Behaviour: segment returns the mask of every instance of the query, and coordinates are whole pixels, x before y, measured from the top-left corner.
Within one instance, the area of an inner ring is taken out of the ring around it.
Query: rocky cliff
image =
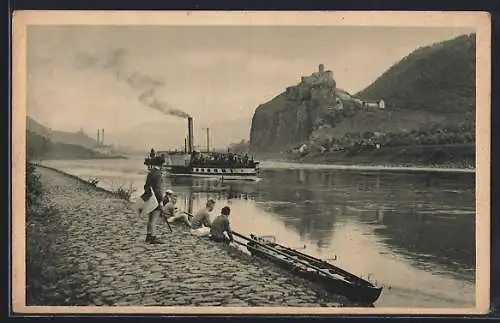
[[[291,87],[271,100],[259,106],[253,115],[250,137],[250,150],[255,153],[282,152],[306,143],[309,147],[316,146],[321,147],[322,143],[352,133],[376,132],[381,133],[408,131],[433,124],[475,122],[475,35],[471,34],[417,49],[392,67],[365,89],[353,96],[338,88],[331,71],[324,71],[321,64],[318,71],[307,77],[303,77],[300,83]]]
[[[302,78],[299,84],[288,87],[285,91],[266,103],[259,106],[253,116],[250,135],[250,151],[257,152],[275,151],[285,147],[296,145],[308,140],[316,132],[320,132],[324,129],[329,127],[343,117],[352,114],[356,109],[356,101],[346,92],[336,88],[336,84],[331,71],[324,71],[321,64],[318,71],[310,76]]]

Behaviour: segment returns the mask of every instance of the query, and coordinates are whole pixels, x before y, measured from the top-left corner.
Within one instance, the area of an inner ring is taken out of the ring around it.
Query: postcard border
[[[348,11],[331,13],[327,12],[182,12],[152,12],[56,11],[16,11],[13,16],[12,43],[13,60],[12,65],[12,209],[12,250],[17,251],[12,253],[12,297],[13,311],[20,313],[68,313],[133,314],[137,313],[172,314],[302,314],[457,314],[487,314],[490,306],[490,150],[491,55],[491,36],[490,17],[489,13],[473,12],[356,12]],[[80,25],[131,25],[140,25],[314,25],[424,26],[471,27],[476,28],[476,227],[476,274],[476,308],[467,309],[391,308],[344,308],[244,307],[240,308],[220,307],[211,308],[207,307],[69,307],[25,306],[26,295],[24,278],[25,268],[25,209],[25,188],[26,92],[26,26],[31,25],[60,25],[65,24]]]

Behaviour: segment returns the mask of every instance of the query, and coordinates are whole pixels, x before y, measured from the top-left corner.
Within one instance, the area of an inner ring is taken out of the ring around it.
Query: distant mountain
[[[475,108],[475,77],[476,34],[465,35],[429,46],[417,49],[399,62],[390,68],[369,86],[355,95],[359,99],[377,100],[381,98],[385,101],[388,110],[399,110],[422,111],[434,113],[472,113]]]
[[[290,87],[269,101],[256,107],[251,126],[250,151],[257,153],[280,153],[303,144],[310,144],[317,147],[349,133],[361,134],[369,132],[385,133],[409,131],[432,125],[442,125],[473,124],[475,120],[475,33],[417,49],[390,68],[367,88],[353,95],[338,88],[330,71],[324,71],[322,66],[312,75],[302,77],[300,83]],[[386,105],[382,110],[377,103],[382,99]]]
[[[26,150],[28,158],[43,159],[68,159],[91,158],[122,158],[116,154],[123,154],[123,150],[112,149],[112,151],[105,154],[96,150],[97,146],[97,141],[87,135],[82,131],[73,133],[53,130],[45,126],[28,116],[26,127]]]
[[[103,158],[106,156],[93,150],[77,145],[61,143],[55,143],[46,137],[31,131],[27,130],[26,135],[27,155],[29,159],[68,159],[91,158]]]
[[[40,136],[48,138],[51,142],[56,143],[61,143],[65,144],[76,145],[90,149],[94,149],[97,145],[97,141],[86,134],[82,131],[76,132],[65,132],[61,131],[53,130],[39,123],[32,118],[27,115],[27,120],[26,129],[31,132]]]

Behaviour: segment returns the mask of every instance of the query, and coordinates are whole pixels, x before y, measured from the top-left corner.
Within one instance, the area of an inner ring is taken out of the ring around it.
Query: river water
[[[475,173],[455,172],[450,173],[331,168],[291,165],[275,162],[262,164],[261,180],[254,182],[221,181],[213,179],[165,178],[164,185],[179,193],[178,207],[193,213],[202,207],[208,198],[216,198],[217,204],[213,216],[225,205],[231,206],[232,229],[241,233],[273,236],[280,243],[321,258],[385,287],[375,307],[475,307]],[[69,160],[43,161],[44,164],[87,179],[94,177],[100,180],[99,186],[114,189],[120,186],[135,188],[134,199],[140,194],[147,174],[142,157],[132,157],[125,160]]]

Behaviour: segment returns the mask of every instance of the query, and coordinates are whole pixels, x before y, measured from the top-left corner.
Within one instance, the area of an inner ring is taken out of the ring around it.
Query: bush
[[[89,179],[88,182],[90,184],[93,186],[97,186],[98,182],[99,184],[99,179],[93,177]]]
[[[32,207],[38,202],[41,197],[43,192],[42,189],[42,185],[40,180],[40,176],[36,174],[36,169],[34,165],[27,160],[26,167],[26,206],[27,210],[31,210]]]
[[[136,190],[131,183],[130,183],[128,187],[121,186],[117,188],[114,192],[119,198],[129,201],[132,195]]]

